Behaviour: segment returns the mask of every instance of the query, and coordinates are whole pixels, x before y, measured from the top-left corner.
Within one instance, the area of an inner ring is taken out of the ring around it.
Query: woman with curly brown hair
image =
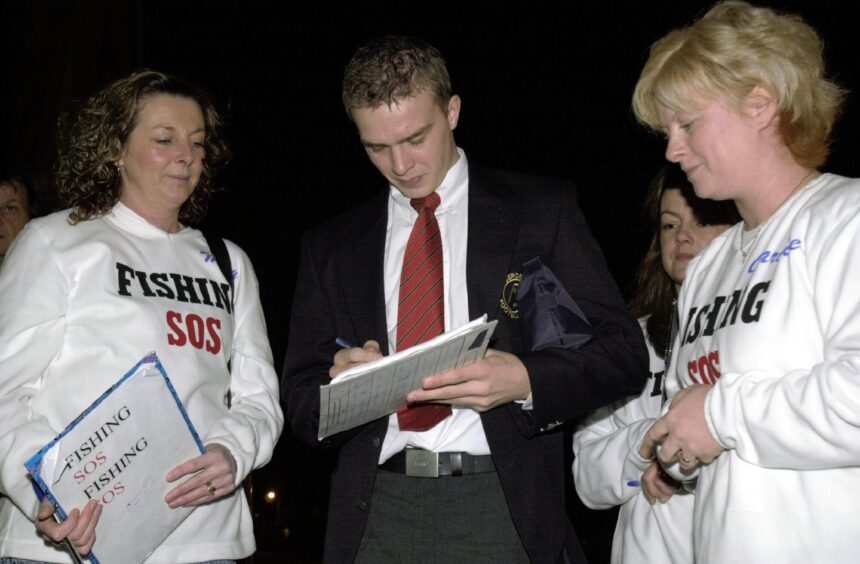
[[[56,435],[131,366],[149,351],[157,352],[206,447],[205,454],[182,463],[166,474],[172,484],[163,501],[171,507],[196,508],[148,558],[147,562],[191,562],[248,557],[255,547],[250,513],[239,485],[249,472],[269,461],[282,425],[277,386],[254,271],[244,251],[226,241],[232,271],[232,286],[219,269],[201,232],[188,226],[202,218],[214,188],[213,179],[229,156],[218,113],[206,94],[178,79],[153,71],[141,71],[115,82],[88,100],[61,151],[58,174],[60,193],[70,209],[28,223],[8,256],[0,277],[0,416],[0,491],[8,497],[0,501],[0,555],[60,563],[69,559],[56,545],[45,543],[39,533],[56,543],[67,539],[82,556],[91,551],[102,506],[97,501],[71,511],[63,524],[53,523],[50,503],[39,503],[23,469],[23,462]]]

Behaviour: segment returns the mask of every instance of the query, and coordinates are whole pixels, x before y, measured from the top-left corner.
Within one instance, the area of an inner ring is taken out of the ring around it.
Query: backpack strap
[[[204,237],[211,253],[215,259],[217,265],[230,286],[230,301],[232,314],[235,315],[235,301],[234,294],[235,292],[231,261],[223,238],[210,236],[204,233]],[[231,393],[229,389],[225,398],[225,403],[229,409],[231,406]],[[227,365],[229,371],[231,368],[231,361],[227,360]]]
[[[231,291],[231,301],[234,309],[235,308],[235,301],[233,295],[235,291],[231,260],[224,241],[221,237],[211,237],[205,233],[203,233],[210,251],[215,259],[218,266],[222,273],[229,283]],[[252,472],[245,477],[242,486],[250,509],[253,513],[253,487]],[[232,391],[228,389],[225,399],[225,403],[230,410],[232,401]],[[229,371],[231,368],[231,363],[229,360],[227,364]],[[235,316],[235,309],[232,310]]]
[[[230,285],[231,293],[231,302],[234,289],[234,282],[231,261],[224,240],[219,237],[213,237],[203,233],[210,251],[214,257],[220,270]]]

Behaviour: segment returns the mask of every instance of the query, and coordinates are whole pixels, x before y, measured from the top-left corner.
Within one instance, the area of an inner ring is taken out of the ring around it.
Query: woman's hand
[[[647,460],[651,460],[655,459],[657,454],[656,443],[650,436],[647,432],[643,438],[643,439],[639,449],[639,455],[642,459]]]
[[[659,458],[665,464],[670,464],[677,460],[681,462],[682,468],[688,470],[700,463],[709,464],[725,450],[716,440],[709,430],[705,418],[705,403],[707,395],[714,386],[698,384],[686,388],[677,393],[673,398],[668,412],[658,419],[648,432],[649,437],[656,442],[663,443]]]
[[[641,477],[641,484],[643,493],[650,504],[654,505],[657,500],[661,503],[666,503],[680,488],[680,483],[669,476],[663,471],[661,466],[655,461],[650,464]]]
[[[236,462],[229,450],[221,444],[213,443],[206,446],[205,454],[191,459],[173,468],[166,476],[167,482],[174,482],[185,476],[189,476],[187,480],[178,485],[166,494],[165,501],[171,508],[196,506],[208,503],[222,497],[232,494],[235,489],[236,471]]]
[[[88,502],[82,511],[77,508],[70,511],[65,521],[57,523],[53,516],[55,510],[53,505],[45,498],[39,508],[36,521],[36,526],[39,531],[55,543],[62,543],[66,538],[80,555],[85,556],[90,553],[96,538],[95,529],[102,511],[102,505],[95,500]]]

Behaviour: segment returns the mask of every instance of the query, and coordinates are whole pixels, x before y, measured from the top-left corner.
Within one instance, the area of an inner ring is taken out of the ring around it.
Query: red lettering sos
[[[719,351],[713,351],[705,355],[688,363],[688,374],[690,378],[694,383],[715,384],[720,375],[719,364]]]
[[[86,478],[88,476],[97,470],[100,466],[106,462],[106,455],[102,452],[100,452],[95,455],[94,459],[91,459],[85,462],[81,469],[76,472],[73,477],[77,483],[83,482]]]
[[[109,504],[115,500],[117,496],[123,493],[125,489],[124,485],[120,482],[117,482],[112,485],[112,488],[106,491],[98,498],[101,504]]]
[[[166,320],[170,331],[167,336],[168,344],[175,346],[184,346],[188,344],[198,349],[207,351],[213,354],[217,354],[221,351],[222,343],[220,335],[221,323],[220,319],[208,317],[204,320],[201,316],[194,314],[189,314],[183,317],[181,313],[169,310],[166,315]]]

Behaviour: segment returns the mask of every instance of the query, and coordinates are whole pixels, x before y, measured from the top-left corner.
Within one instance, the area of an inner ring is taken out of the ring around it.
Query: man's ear
[[[458,122],[461,103],[460,97],[456,95],[452,95],[448,102],[447,113],[447,118],[449,126],[452,131],[456,128]]]

